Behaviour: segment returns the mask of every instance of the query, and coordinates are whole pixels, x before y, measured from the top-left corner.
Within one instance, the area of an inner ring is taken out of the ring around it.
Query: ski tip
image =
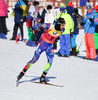
[[[18,87],[19,83],[16,79],[16,87]]]
[[[17,88],[19,84],[19,80],[17,79],[16,79],[16,86]]]

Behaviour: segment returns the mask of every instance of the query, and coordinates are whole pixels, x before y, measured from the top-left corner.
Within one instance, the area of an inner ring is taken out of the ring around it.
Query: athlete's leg
[[[37,50],[36,50],[32,59],[32,60],[29,61],[23,69],[19,75],[17,79],[20,80],[22,77],[31,66],[39,59],[40,55],[43,51],[42,47],[43,46],[39,45]]]
[[[51,66],[53,61],[54,55],[53,45],[52,45],[48,47],[45,52],[46,52],[47,59],[48,61],[45,67],[42,75],[41,76],[40,81],[42,84],[42,82],[46,83],[47,81],[46,82],[45,77],[49,70]]]

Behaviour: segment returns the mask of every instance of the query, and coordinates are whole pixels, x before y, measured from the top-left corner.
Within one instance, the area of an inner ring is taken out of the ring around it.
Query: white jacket
[[[32,18],[35,11],[35,9],[34,5],[30,5],[29,10],[29,12],[31,12],[30,16],[31,14]]]
[[[53,10],[49,11],[51,12],[47,11],[47,13],[45,15],[45,23],[53,23],[56,17],[53,12]]]

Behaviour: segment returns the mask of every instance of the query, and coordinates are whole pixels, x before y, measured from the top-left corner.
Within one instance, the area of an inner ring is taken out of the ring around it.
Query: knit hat
[[[74,6],[72,2],[72,1],[67,5],[73,7],[74,9]]]
[[[39,5],[39,7],[44,7],[43,3],[41,2]]]
[[[73,7],[71,6],[67,6],[66,9],[68,14],[70,14],[72,16],[74,12]]]
[[[86,7],[86,9],[92,9],[92,7],[89,3]]]
[[[60,10],[64,10],[65,8],[65,6],[63,2],[60,6]]]
[[[60,26],[61,28],[61,24],[65,24],[65,22],[64,18],[59,18],[57,21],[56,26],[55,24],[55,28],[57,31],[61,31]]]

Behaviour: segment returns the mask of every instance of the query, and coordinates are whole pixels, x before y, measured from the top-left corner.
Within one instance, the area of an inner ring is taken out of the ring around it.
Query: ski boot
[[[47,80],[45,80],[45,77],[47,73],[45,72],[43,72],[42,76],[40,78],[40,83],[47,83]]]
[[[98,49],[96,49],[96,55],[98,55]]]
[[[24,69],[23,70],[19,75],[18,74],[17,81],[19,81],[21,79],[26,72],[28,70]]]
[[[22,69],[24,70],[18,75],[16,82],[16,87],[18,87],[19,83],[19,81],[23,76],[27,70],[26,69]]]
[[[77,49],[75,46],[73,49],[72,47],[71,55],[74,56],[78,56],[76,55],[80,52],[79,51],[75,49]]]

